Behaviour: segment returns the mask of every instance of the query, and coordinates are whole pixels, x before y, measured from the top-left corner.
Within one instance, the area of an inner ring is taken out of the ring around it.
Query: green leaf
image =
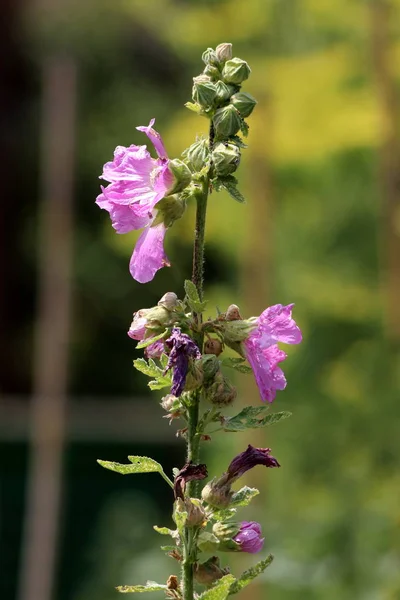
[[[156,336],[151,337],[144,340],[143,340],[137,344],[136,349],[140,349],[145,348],[157,341],[161,340],[168,332],[168,329],[164,329],[166,330],[162,333]]]
[[[250,428],[260,428],[271,425],[291,416],[291,412],[284,411],[263,416],[269,410],[269,406],[254,407],[249,406],[244,408],[241,412],[234,416],[225,418],[222,427],[223,430],[229,432],[236,432],[243,431]]]
[[[171,535],[172,537],[175,535],[175,531],[170,529],[166,527],[159,527],[155,525],[153,528],[155,531],[162,535]]]
[[[240,129],[243,136],[246,137],[248,136],[249,128],[248,124],[243,120],[242,120]]]
[[[229,594],[231,586],[236,583],[234,575],[228,574],[218,580],[216,584],[210,589],[206,591],[199,596],[198,600],[225,600]]]
[[[200,105],[191,102],[187,102],[184,106],[197,114],[202,114],[202,109]]]
[[[201,313],[205,310],[207,303],[201,301],[196,287],[191,280],[185,280],[184,284],[184,288],[186,293],[186,299],[189,306],[192,312]]]
[[[161,368],[156,364],[154,360],[150,358],[148,362],[142,358],[137,359],[133,361],[133,364],[136,369],[146,375],[155,378],[147,384],[152,390],[156,390],[171,386],[171,374],[169,373],[164,374],[164,368],[165,360],[167,360],[166,356],[163,363],[163,360],[160,361],[163,368]],[[163,354],[161,358],[162,360],[164,355]]]
[[[127,586],[119,586],[116,588],[118,592],[123,593],[138,593],[158,591],[163,591],[168,589],[166,585],[159,584],[155,582],[149,581],[145,585]]]
[[[183,533],[188,514],[187,511],[183,511],[175,510],[174,513],[173,517],[178,529],[179,533]]]
[[[219,177],[212,180],[213,188],[218,192],[223,190],[228,192],[232,198],[241,203],[245,203],[245,198],[237,188],[238,181],[233,175],[229,175],[225,177]]]
[[[221,361],[223,366],[234,369],[239,372],[247,374],[252,372],[252,368],[244,364],[245,363],[245,359],[241,358],[237,358],[229,357],[230,358],[225,358]]]
[[[174,488],[172,481],[168,478],[160,464],[152,459],[147,457],[133,456],[128,456],[128,460],[133,464],[122,464],[114,462],[101,460],[99,458],[97,461],[102,467],[124,475],[129,474],[158,472],[171,487]]]
[[[210,517],[211,520],[216,521],[225,521],[230,519],[234,517],[236,513],[237,512],[235,508],[230,508],[226,509],[223,509],[214,511]]]
[[[229,595],[237,593],[245,587],[254,579],[259,575],[263,573],[268,566],[272,563],[273,559],[273,555],[270,554],[266,559],[261,561],[251,568],[242,573],[242,574],[231,586],[229,591]]]
[[[246,485],[237,492],[233,494],[230,504],[230,506],[236,507],[243,506],[247,506],[255,496],[259,494],[259,490],[255,488],[251,488]]]
[[[165,546],[160,546],[160,549],[165,552],[168,553],[172,552],[177,551],[177,547],[173,545],[167,545]]]

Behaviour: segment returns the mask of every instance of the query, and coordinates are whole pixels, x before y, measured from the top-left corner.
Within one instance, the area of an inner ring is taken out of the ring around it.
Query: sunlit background
[[[1,267],[0,320],[1,333],[0,436],[1,511],[0,532],[0,597],[5,600],[113,600],[116,585],[144,583],[147,578],[162,582],[180,566],[158,549],[165,542],[152,528],[153,524],[171,526],[172,494],[157,474],[125,477],[100,469],[97,458],[124,462],[128,454],[148,455],[163,463],[167,473],[184,462],[184,444],[173,435],[179,425],[169,425],[154,393],[151,397],[144,378],[132,369],[132,359],[140,355],[126,333],[133,311],[154,305],[166,290],[182,295],[182,281],[190,276],[194,215],[192,206],[167,235],[167,251],[173,265],[144,287],[131,279],[127,268],[136,235],[116,236],[105,213],[94,204],[103,163],[111,159],[114,146],[147,143],[135,127],[156,118],[170,157],[178,156],[208,124],[182,106],[191,98],[191,78],[202,71],[202,50],[231,40],[235,54],[249,61],[253,72],[245,88],[260,101],[249,121],[250,133],[238,176],[248,204],[239,204],[223,194],[211,195],[207,227],[206,272],[210,313],[236,302],[245,316],[259,314],[268,304],[295,302],[294,316],[304,332],[303,344],[290,348],[285,366],[288,388],[278,394],[274,408],[294,412],[292,417],[266,430],[214,437],[206,458],[211,476],[220,473],[248,443],[271,447],[283,468],[276,470],[257,469],[243,478],[243,483],[259,486],[263,493],[240,516],[261,521],[266,539],[264,553],[274,553],[275,561],[258,582],[240,595],[248,600],[394,600],[400,598],[400,514],[399,429],[400,407],[400,0],[359,0],[39,0],[27,2],[8,0],[2,7],[0,120],[2,156]],[[250,375],[238,382],[243,400],[256,406],[260,400]],[[256,562],[258,556],[242,555],[232,561],[235,575]]]

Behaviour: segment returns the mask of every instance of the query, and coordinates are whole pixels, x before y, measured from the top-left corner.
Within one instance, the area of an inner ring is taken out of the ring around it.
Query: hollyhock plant
[[[166,345],[170,350],[170,352],[166,371],[173,367],[173,381],[171,389],[171,394],[178,397],[181,395],[184,389],[189,366],[189,359],[201,359],[201,354],[199,349],[192,339],[187,334],[183,334],[179,328],[173,328],[171,335],[166,341]]]
[[[273,402],[277,390],[283,390],[286,386],[286,379],[283,372],[278,364],[286,358],[286,353],[277,347],[277,341],[289,344],[297,344],[301,342],[302,336],[300,329],[292,318],[292,312],[293,304],[285,306],[278,304],[266,309],[255,321],[256,327],[250,333],[244,342],[245,354],[253,370],[260,393],[262,401]]]
[[[95,199],[98,205],[109,212],[113,228],[121,234],[144,228],[143,232],[137,242],[130,261],[130,270],[132,277],[142,284],[151,280],[159,269],[170,264],[163,246],[164,238],[167,228],[163,222],[155,222],[157,215],[157,203],[170,193],[174,186],[174,175],[160,134],[152,128],[156,119],[152,119],[147,127],[141,126],[136,129],[145,133],[153,144],[158,156],[157,160],[152,158],[146,147],[133,145],[128,147],[118,146],[114,153],[114,160],[105,164],[101,178],[109,182],[107,187],[101,186],[102,193]]]
[[[233,539],[236,543],[240,545],[241,551],[249,553],[257,553],[263,548],[264,542],[264,538],[261,537],[262,533],[260,524],[256,522],[252,521],[243,521],[240,526],[240,529],[238,533]]]

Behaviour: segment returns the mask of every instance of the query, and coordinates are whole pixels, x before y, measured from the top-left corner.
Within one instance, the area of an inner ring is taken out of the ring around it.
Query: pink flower
[[[277,342],[292,344],[300,343],[302,339],[301,331],[291,316],[293,304],[285,306],[278,304],[266,309],[256,320],[256,327],[244,342],[246,356],[253,370],[260,393],[262,401],[273,402],[277,390],[283,390],[286,386],[286,380],[283,372],[278,364],[286,358],[287,354],[278,348]]]
[[[163,243],[166,230],[164,223],[154,223],[157,213],[156,204],[171,191],[174,181],[174,177],[169,167],[169,160],[160,135],[152,128],[156,119],[152,119],[147,127],[137,127],[138,130],[144,132],[152,142],[158,155],[157,159],[152,158],[146,147],[133,145],[129,147],[118,146],[114,153],[114,160],[105,164],[103,168],[102,178],[109,182],[107,187],[101,186],[102,192],[95,201],[98,205],[109,212],[113,227],[118,233],[123,234],[135,230],[144,228],[133,252],[130,262],[130,270],[132,277],[141,283],[145,283],[153,279],[156,272],[164,266],[169,266],[169,261],[164,250]]]
[[[264,543],[264,538],[261,537],[261,527],[259,523],[255,522],[251,522],[243,521],[240,525],[240,529],[236,536],[232,539],[240,545],[241,551],[249,553],[256,553],[260,551],[263,547]]]
[[[128,336],[132,339],[142,342],[145,338],[147,321],[147,315],[153,309],[141,309],[135,313],[133,320],[128,331]],[[160,358],[164,350],[164,344],[162,340],[157,340],[145,348],[144,353],[149,358]]]

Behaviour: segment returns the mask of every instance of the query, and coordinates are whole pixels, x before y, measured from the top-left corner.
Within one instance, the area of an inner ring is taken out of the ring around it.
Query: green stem
[[[205,236],[206,214],[210,180],[210,173],[204,179],[202,185],[202,192],[197,198],[195,234],[193,254],[193,260],[192,281],[196,287],[201,301],[203,297],[204,271],[204,258]],[[187,462],[199,463],[200,457],[200,437],[197,431],[199,419],[199,410],[201,395],[200,391],[194,391],[192,397],[192,401],[188,411],[187,452]],[[184,533],[186,542],[184,546],[182,570],[183,600],[193,600],[194,591],[193,582],[193,565],[196,560],[196,549],[191,530],[186,528]],[[195,338],[201,353],[203,349],[204,335],[201,329],[202,318],[201,314],[194,313],[193,316],[196,326],[197,333]],[[198,487],[195,481],[187,483],[187,496],[192,497],[198,497]],[[213,125],[210,129],[210,150],[211,152],[214,140]]]

